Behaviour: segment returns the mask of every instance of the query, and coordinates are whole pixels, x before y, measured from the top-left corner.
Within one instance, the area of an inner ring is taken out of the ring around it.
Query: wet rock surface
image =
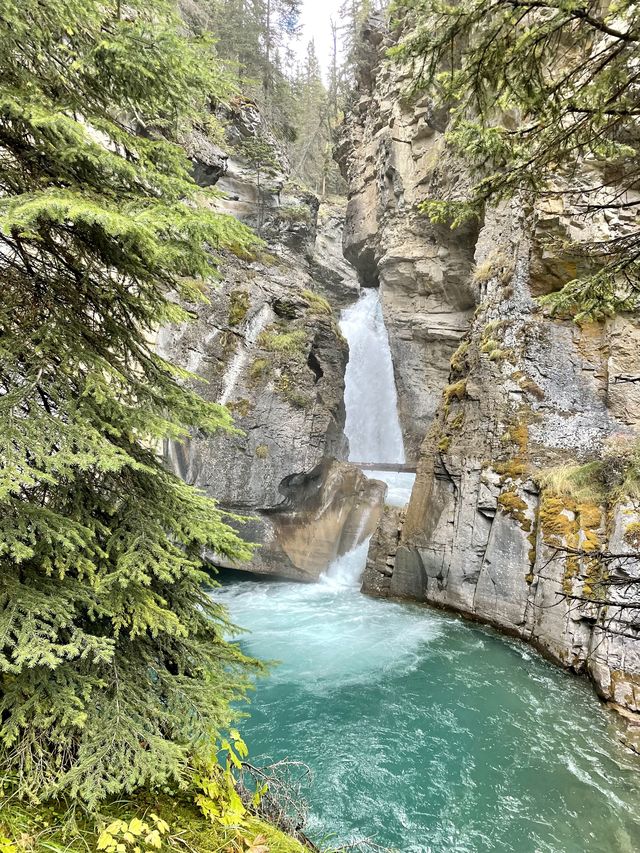
[[[453,232],[432,224],[415,209],[443,178],[462,185],[465,179],[463,166],[443,157],[443,126],[426,100],[410,104],[403,95],[412,77],[382,60],[389,40],[380,21],[373,18],[369,26],[369,50],[364,50],[358,80],[359,99],[346,124],[336,154],[350,189],[344,238],[344,253],[357,269],[363,285],[379,285],[394,363],[400,416],[408,462],[415,462],[426,431],[434,418],[449,371],[449,361],[470,322],[476,300],[469,282],[477,233],[475,226]]]
[[[238,107],[231,134],[235,147],[227,157],[205,139],[192,139],[191,153],[197,177],[206,167],[205,186],[220,166],[216,187],[227,194],[217,205],[258,229],[267,246],[253,261],[226,255],[208,305],[193,306],[197,319],[180,327],[161,331],[159,347],[174,362],[200,377],[193,382],[205,399],[225,405],[232,413],[239,432],[231,436],[192,436],[186,443],[166,448],[170,464],[187,481],[202,488],[226,510],[248,519],[234,523],[246,538],[261,545],[250,564],[240,568],[304,580],[316,579],[332,560],[360,542],[374,530],[382,507],[384,485],[366,479],[357,468],[347,463],[348,444],[344,434],[344,376],[349,350],[337,326],[338,307],[356,299],[359,288],[355,272],[342,256],[341,239],[344,211],[338,204],[320,209],[316,197],[287,184],[286,161],[257,182],[256,170],[237,154],[238,142],[260,132],[261,116],[251,104]]]
[[[376,32],[360,82],[360,99],[351,117],[339,153],[351,189],[344,248],[364,280],[379,282],[394,360],[401,417],[409,459],[417,459],[417,480],[400,534],[387,511],[371,545],[363,588],[374,594],[417,599],[460,612],[529,641],[562,665],[590,675],[600,695],[622,709],[640,711],[640,594],[638,561],[623,559],[632,549],[629,533],[640,509],[634,502],[605,509],[602,498],[584,493],[573,496],[562,483],[563,470],[602,459],[617,442],[628,445],[638,440],[640,352],[637,317],[623,316],[584,325],[551,317],[541,309],[535,297],[558,289],[582,271],[579,241],[621,234],[631,223],[595,217],[586,228],[579,214],[580,186],[573,186],[559,203],[544,202],[527,211],[516,201],[487,210],[479,227],[445,231],[429,223],[415,208],[425,197],[438,197],[444,188],[463,194],[466,180],[464,164],[452,158],[443,141],[446,119],[434,113],[428,101],[406,97],[407,71],[381,58],[388,36]],[[607,571],[589,554],[600,549],[622,555]],[[594,163],[584,173],[584,182],[604,180]],[[550,250],[549,234],[560,239],[561,250]]]

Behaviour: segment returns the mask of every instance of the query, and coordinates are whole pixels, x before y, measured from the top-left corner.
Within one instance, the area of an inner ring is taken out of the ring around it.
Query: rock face
[[[453,160],[444,145],[445,120],[425,101],[411,102],[404,97],[406,71],[380,59],[386,36],[375,22],[370,28],[370,54],[360,77],[360,97],[339,151],[351,188],[344,248],[364,279],[379,281],[393,352],[403,427],[410,455],[419,460],[416,483],[402,530],[387,514],[372,542],[364,588],[374,594],[413,598],[455,610],[530,641],[562,665],[590,674],[600,695],[626,710],[640,712],[640,564],[623,556],[640,547],[639,503],[611,500],[621,458],[636,455],[640,414],[640,320],[625,316],[583,326],[549,317],[535,297],[554,291],[580,272],[581,240],[623,233],[632,223],[594,218],[587,226],[579,214],[580,186],[572,185],[563,202],[545,202],[526,210],[516,201],[487,211],[480,228],[443,232],[424,221],[415,204],[447,187],[464,191],[465,164]],[[583,184],[607,183],[595,164],[584,164]],[[606,563],[589,556],[601,549],[621,556]],[[549,236],[559,237],[562,251],[550,249]]]
[[[249,261],[230,256],[224,259],[221,279],[208,305],[196,307],[197,321],[162,332],[159,345],[171,360],[199,376],[198,391],[207,399],[229,407],[234,416],[238,434],[208,437],[192,436],[188,443],[167,448],[173,468],[188,482],[205,489],[226,510],[246,519],[235,523],[248,540],[261,544],[250,565],[240,567],[302,580],[316,579],[332,560],[354,547],[375,529],[382,507],[385,485],[365,478],[360,471],[347,463],[348,445],[344,433],[344,372],[349,353],[329,300],[341,305],[358,297],[356,273],[344,261],[340,246],[344,212],[334,206],[323,211],[318,229],[318,199],[286,185],[286,163],[262,177],[258,191],[255,170],[236,154],[227,156],[204,138],[193,138],[188,147],[194,162],[194,174],[206,184],[214,181],[228,194],[219,206],[258,228],[268,247],[259,259]],[[261,115],[250,105],[238,109],[231,135],[235,143],[254,134]]]
[[[381,61],[388,41],[381,22],[372,17],[367,30],[370,50],[364,52],[358,75],[360,96],[336,153],[350,190],[344,241],[345,256],[356,266],[363,284],[379,284],[395,369],[401,423],[408,462],[415,462],[425,434],[436,413],[442,389],[448,377],[450,358],[468,327],[475,304],[469,280],[477,234],[474,228],[454,234],[444,227],[434,226],[416,212],[416,205],[428,196],[443,171],[443,133],[439,117],[434,116],[427,101],[408,104],[400,94],[411,78]],[[448,178],[455,181],[463,179],[459,165],[452,163]]]
[[[382,516],[369,545],[367,561],[362,578],[361,592],[371,595],[385,597],[390,594],[391,580],[395,572],[395,562],[405,516],[405,511],[401,508],[385,505]]]

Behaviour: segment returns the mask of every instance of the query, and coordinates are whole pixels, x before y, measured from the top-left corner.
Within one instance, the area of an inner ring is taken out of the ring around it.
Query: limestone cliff
[[[625,709],[640,711],[640,565],[622,556],[606,566],[585,554],[603,549],[622,555],[634,549],[640,507],[632,501],[615,504],[607,490],[621,465],[635,453],[640,416],[640,320],[629,315],[583,326],[549,317],[535,298],[560,287],[580,270],[579,242],[587,236],[621,234],[632,222],[595,216],[587,225],[567,201],[527,206],[517,200],[488,211],[477,229],[450,231],[433,225],[417,211],[416,204],[446,187],[464,193],[465,165],[451,156],[445,145],[446,116],[436,114],[428,101],[407,96],[407,70],[382,57],[389,38],[381,21],[372,20],[366,33],[369,49],[360,71],[358,99],[338,152],[351,188],[344,247],[363,279],[379,282],[392,346],[403,429],[410,455],[418,459],[417,481],[400,535],[395,520],[387,517],[373,542],[364,584],[366,591],[418,599],[461,612],[532,642],[563,665],[590,674],[600,694]],[[610,180],[601,165],[585,162],[580,179],[586,183]]]
[[[341,237],[344,212],[336,204],[319,211],[318,199],[287,182],[287,163],[273,139],[271,165],[261,170],[236,153],[243,139],[266,138],[260,115],[252,104],[240,104],[229,114],[228,148],[225,152],[205,137],[193,136],[187,143],[198,181],[205,186],[214,185],[225,194],[216,204],[256,228],[267,244],[257,259],[224,258],[220,279],[208,305],[195,307],[198,319],[179,328],[164,330],[159,344],[173,361],[199,376],[198,391],[207,399],[226,405],[233,413],[238,432],[233,436],[192,436],[186,444],[174,444],[167,450],[173,466],[185,480],[206,490],[226,510],[245,519],[235,523],[247,539],[261,545],[250,564],[241,568],[311,581],[335,558],[355,546],[374,529],[381,510],[384,485],[368,479],[346,460],[349,451],[344,432],[344,373],[349,351],[338,329],[334,308],[357,298],[358,285],[354,270],[342,258]]]
[[[402,96],[409,74],[382,61],[389,41],[381,21],[373,17],[364,32],[370,50],[364,51],[358,72],[359,98],[347,124],[337,155],[350,190],[344,239],[345,255],[356,267],[364,284],[378,284],[393,357],[407,461],[416,461],[424,435],[435,414],[449,373],[449,360],[468,327],[476,303],[469,280],[477,234],[473,227],[464,234],[433,225],[415,209],[430,193],[433,181],[439,178],[442,168],[442,117],[434,115],[428,101],[408,102]],[[458,181],[461,170],[459,164],[450,163],[449,180]]]

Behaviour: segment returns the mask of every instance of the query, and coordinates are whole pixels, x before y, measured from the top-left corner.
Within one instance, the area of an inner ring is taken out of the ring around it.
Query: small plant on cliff
[[[584,217],[604,213],[609,219],[623,217],[637,221],[640,205],[635,193],[639,148],[637,128],[639,109],[637,67],[640,60],[640,8],[634,0],[598,3],[587,0],[466,0],[395,0],[391,7],[401,39],[393,53],[414,63],[417,88],[426,88],[438,104],[449,108],[450,118],[446,136],[449,145],[463,156],[475,179],[467,198],[432,198],[422,208],[434,221],[458,224],[481,216],[484,206],[526,191],[532,197],[557,194],[556,177],[560,169],[570,174],[583,159],[609,166],[616,172],[615,180],[595,180],[591,188],[581,181],[579,206]],[[544,299],[552,309],[585,319],[640,308],[640,229],[631,226],[602,241],[596,240],[582,246],[597,270],[593,275],[571,281],[559,292]]]
[[[332,309],[330,303],[325,298],[314,292],[309,290],[303,290],[302,295],[309,304],[309,310],[313,313],[320,315],[332,315]]]
[[[230,326],[235,326],[241,323],[245,318],[250,307],[251,302],[249,293],[244,290],[233,290],[229,296],[229,310],[228,321]]]
[[[282,326],[275,325],[263,331],[259,336],[258,341],[259,346],[264,349],[271,352],[277,353],[300,354],[304,352],[306,340],[306,332],[302,329],[294,330],[287,332]]]
[[[192,430],[231,430],[229,410],[206,402],[178,381],[187,375],[164,360],[152,345],[158,326],[188,317],[175,302],[175,294],[191,302],[202,299],[207,280],[215,273],[217,247],[246,253],[256,241],[242,225],[199,204],[199,191],[191,179],[189,161],[169,137],[209,118],[206,104],[230,91],[207,42],[185,39],[168,2],[144,0],[107,4],[93,0],[5,0],[0,11],[0,291],[0,637],[0,766],[13,791],[34,801],[63,796],[90,807],[139,788],[183,783],[190,769],[233,715],[229,703],[245,694],[249,661],[225,637],[230,629],[224,610],[205,594],[204,547],[236,561],[250,553],[212,501],[168,472],[159,453],[164,441],[180,441]]]

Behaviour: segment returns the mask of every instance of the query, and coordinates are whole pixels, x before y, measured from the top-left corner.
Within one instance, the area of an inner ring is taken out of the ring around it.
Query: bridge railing
[[[416,468],[405,464],[385,463],[355,462],[351,463],[355,465],[362,469],[362,470],[405,473],[416,473]]]

